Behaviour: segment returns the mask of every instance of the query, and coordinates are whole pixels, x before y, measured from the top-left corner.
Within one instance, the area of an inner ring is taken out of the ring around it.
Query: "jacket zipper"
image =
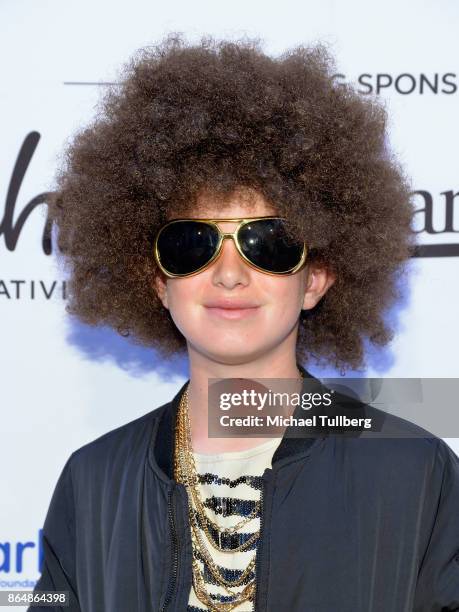
[[[266,468],[262,478],[262,487],[260,499],[262,511],[260,517],[260,530],[258,545],[255,562],[255,583],[256,585],[255,592],[254,611],[257,612],[261,611],[260,604],[260,597],[259,592],[260,578],[261,556],[264,546],[263,536],[264,526],[264,517],[265,513],[264,502],[267,484],[265,476],[272,471],[270,468]]]
[[[176,532],[175,520],[172,501],[173,489],[168,492],[168,511],[169,523],[172,540],[172,570],[165,599],[160,612],[164,612],[168,606],[172,598],[176,583],[178,572],[178,540]]]

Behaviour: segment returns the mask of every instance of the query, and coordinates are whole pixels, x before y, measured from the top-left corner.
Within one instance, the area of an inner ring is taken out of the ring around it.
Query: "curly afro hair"
[[[152,280],[159,271],[153,256],[153,238],[163,222],[179,213],[192,213],[200,193],[209,192],[222,202],[239,188],[258,191],[289,223],[293,236],[310,244],[309,264],[326,265],[336,276],[336,281],[314,308],[300,312],[296,359],[301,363],[331,364],[342,372],[365,365],[364,339],[383,347],[394,335],[382,315],[399,296],[399,282],[414,245],[410,181],[387,146],[387,112],[381,101],[359,95],[350,84],[336,82],[334,59],[323,43],[297,47],[275,58],[265,55],[258,40],[218,41],[208,35],[195,44],[186,43],[180,33],[167,35],[159,44],[140,49],[120,70],[121,78],[102,95],[92,123],[78,131],[65,148],[63,162],[55,177],[56,187],[49,196],[48,216],[58,229],[58,248],[69,271],[67,311],[89,325],[106,324],[137,344],[154,348],[166,359],[186,350],[186,341],[152,287]]]

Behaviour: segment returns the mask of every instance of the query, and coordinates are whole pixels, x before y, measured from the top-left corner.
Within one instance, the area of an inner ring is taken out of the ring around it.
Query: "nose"
[[[213,280],[214,284],[222,284],[228,287],[234,286],[236,284],[241,283],[246,284],[249,277],[250,267],[241,256],[232,237],[230,236],[224,236],[221,248],[221,252],[211,268]]]

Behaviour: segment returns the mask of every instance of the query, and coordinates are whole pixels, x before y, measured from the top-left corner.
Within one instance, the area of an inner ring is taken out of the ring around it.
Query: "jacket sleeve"
[[[69,591],[69,606],[30,606],[26,612],[81,612],[78,599],[75,574],[75,513],[71,469],[72,454],[66,463],[60,475],[54,490],[45,520],[42,533],[44,554],[41,575],[35,586],[34,591]]]
[[[414,612],[436,612],[459,611],[459,458],[443,440],[439,439],[435,470],[441,479],[440,494],[437,500],[435,519],[433,527],[419,572],[416,591]]]

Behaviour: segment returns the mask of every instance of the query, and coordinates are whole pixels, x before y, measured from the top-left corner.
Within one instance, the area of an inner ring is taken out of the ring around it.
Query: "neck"
[[[298,392],[301,387],[302,381],[294,354],[280,355],[275,356],[271,355],[245,363],[221,363],[204,358],[199,354],[190,359],[190,382],[188,388],[188,411],[191,429],[192,445],[195,452],[207,454],[237,451],[253,448],[268,441],[268,437],[224,437],[220,438],[214,437],[209,438],[208,431],[208,378],[285,378],[298,380]]]

